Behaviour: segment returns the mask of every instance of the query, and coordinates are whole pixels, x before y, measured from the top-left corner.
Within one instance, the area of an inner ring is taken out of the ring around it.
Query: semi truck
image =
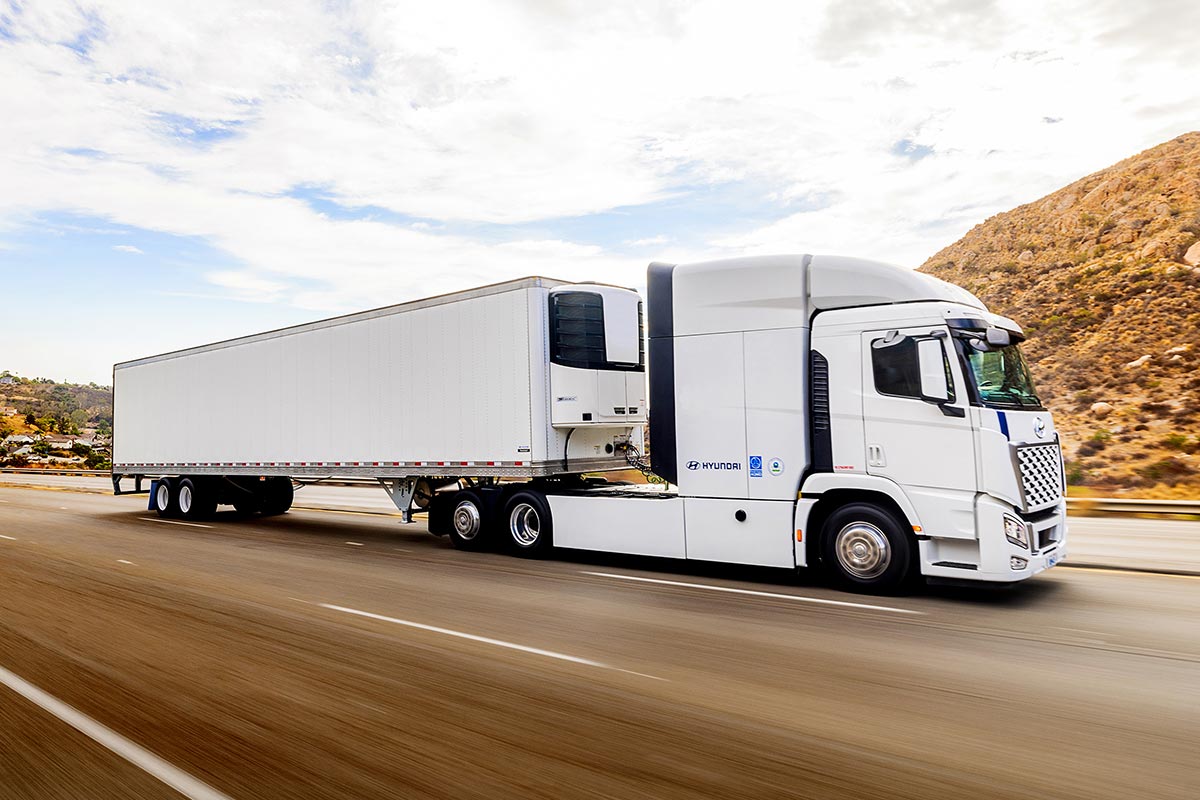
[[[858,258],[804,254],[648,266],[645,300],[631,288],[532,277],[115,364],[113,491],[124,492],[122,479],[150,480],[149,507],[162,516],[200,519],[229,503],[245,515],[287,512],[297,487],[334,475],[378,480],[406,520],[427,511],[429,530],[464,550],[500,548],[534,557],[558,548],[787,568],[822,567],[850,590],[891,591],[917,577],[1014,583],[1054,566],[1066,555],[1065,479],[1059,436],[1034,387],[1020,349],[1023,329],[960,287],[902,267]],[[609,480],[605,474],[635,467],[656,481]]]

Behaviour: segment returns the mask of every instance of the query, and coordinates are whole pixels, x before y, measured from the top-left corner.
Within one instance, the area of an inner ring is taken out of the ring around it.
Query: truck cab
[[[854,258],[803,255],[747,258],[688,265],[652,265],[649,274],[651,453],[655,471],[679,487],[689,554],[692,558],[692,530],[714,526],[686,512],[689,500],[721,517],[719,501],[735,501],[745,519],[725,524],[717,559],[782,566],[820,563],[855,588],[885,588],[917,573],[926,577],[1006,582],[1019,581],[1056,564],[1066,553],[1065,486],[1061,450],[1052,417],[1037,395],[1021,352],[1022,329],[961,288],[907,269]],[[784,504],[794,507],[792,551],[779,548],[778,533],[749,523],[756,517],[778,518]]]

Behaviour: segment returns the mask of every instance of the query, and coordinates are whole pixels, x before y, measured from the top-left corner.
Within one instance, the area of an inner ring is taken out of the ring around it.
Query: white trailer
[[[1066,553],[1064,474],[1054,422],[1035,394],[1019,350],[1022,330],[961,288],[906,269],[861,259],[798,255],[746,258],[682,265],[649,266],[644,339],[640,298],[630,289],[529,279],[117,365],[115,371],[114,486],[123,475],[156,477],[150,505],[163,514],[208,514],[219,501],[269,513],[287,509],[293,479],[331,474],[370,476],[383,482],[402,511],[428,507],[430,528],[466,550],[498,545],[529,556],[555,547],[792,568],[822,564],[853,589],[890,590],[912,576],[1007,582],[1019,581],[1057,563]],[[660,475],[667,487],[610,484],[581,475],[624,467],[627,461]],[[645,364],[649,360],[650,465],[639,458],[646,411]]]

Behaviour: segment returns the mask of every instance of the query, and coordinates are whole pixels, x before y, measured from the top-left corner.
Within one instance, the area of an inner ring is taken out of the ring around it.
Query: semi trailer
[[[377,479],[406,520],[426,510],[429,530],[465,550],[501,547],[528,557],[561,548],[790,568],[822,566],[851,589],[885,592],[916,576],[1013,583],[1053,566],[1066,555],[1065,479],[1058,433],[1036,392],[1021,353],[1022,329],[962,288],[899,266],[840,256],[786,255],[649,266],[645,302],[635,290],[607,285],[527,278],[122,363],[114,366],[114,491],[123,492],[123,478],[150,479],[150,508],[163,516],[198,519],[229,503],[247,515],[286,512],[296,486],[333,475]],[[657,484],[607,480],[604,474],[633,467],[658,477]]]

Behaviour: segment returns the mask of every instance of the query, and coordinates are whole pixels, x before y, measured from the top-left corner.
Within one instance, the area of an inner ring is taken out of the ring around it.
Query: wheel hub
[[[462,502],[456,507],[453,517],[453,524],[456,532],[463,540],[472,540],[477,536],[481,528],[481,517],[477,506],[471,502]]]
[[[835,549],[839,563],[846,572],[857,578],[870,579],[878,577],[889,567],[892,557],[892,551],[887,538],[879,528],[867,522],[855,522],[845,527],[838,533],[835,543]]]
[[[510,517],[510,532],[514,540],[523,547],[530,547],[536,543],[540,535],[540,519],[537,509],[527,503],[520,503],[511,510]]]

